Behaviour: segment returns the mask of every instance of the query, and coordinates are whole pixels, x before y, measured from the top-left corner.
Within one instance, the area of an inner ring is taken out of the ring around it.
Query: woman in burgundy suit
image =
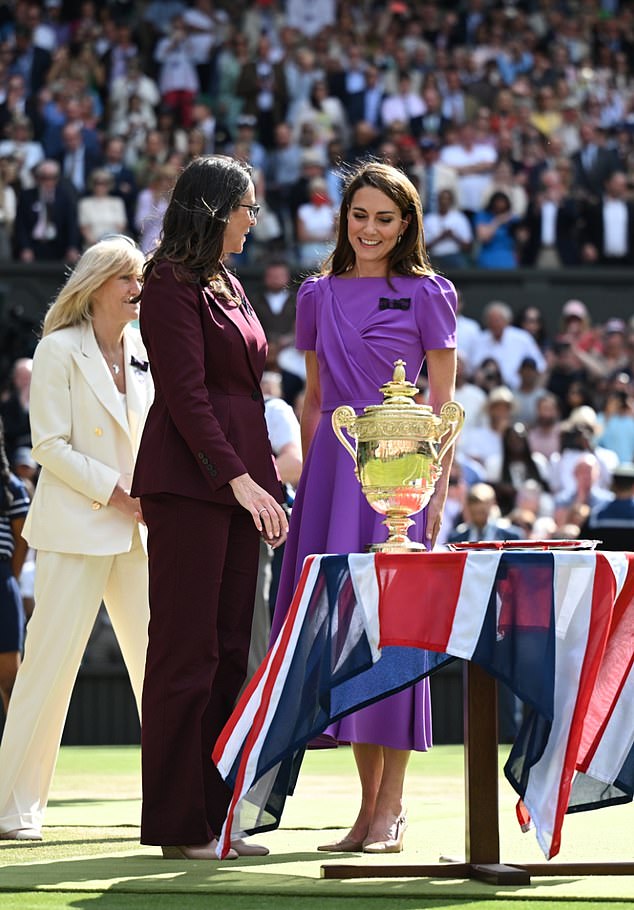
[[[245,676],[256,585],[260,534],[275,547],[284,542],[288,525],[282,508],[283,492],[270,449],[259,382],[267,356],[265,335],[238,282],[222,265],[225,255],[240,252],[258,211],[248,167],[228,157],[214,156],[194,159],[178,178],[165,216],[161,241],[145,267],[141,307],[141,326],[157,389],[143,434],[134,477],[133,496],[140,496],[149,534],[150,610],[149,640],[143,696],[142,757],[143,793],[141,842],[160,845],[166,858],[216,859],[215,847],[231,794],[210,759],[214,743],[230,714]],[[235,840],[232,856],[269,852],[265,848]]]

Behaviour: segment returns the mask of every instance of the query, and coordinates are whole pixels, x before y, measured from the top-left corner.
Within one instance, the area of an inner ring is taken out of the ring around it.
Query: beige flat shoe
[[[204,860],[219,861],[216,851],[218,843],[216,838],[207,844],[199,845],[165,846],[161,847],[163,858],[169,859],[190,860]],[[232,848],[224,859],[237,859],[238,853]]]

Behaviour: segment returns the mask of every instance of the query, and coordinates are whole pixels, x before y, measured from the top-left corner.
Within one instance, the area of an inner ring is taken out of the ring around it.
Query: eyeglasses
[[[256,220],[258,216],[261,206],[258,204],[239,204],[239,207],[243,207],[248,209],[250,217],[254,220]]]

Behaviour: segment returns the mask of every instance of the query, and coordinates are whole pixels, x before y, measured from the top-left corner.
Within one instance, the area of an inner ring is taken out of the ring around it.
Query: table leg
[[[494,884],[530,884],[530,874],[523,869],[500,863],[498,780],[498,733],[497,684],[495,679],[474,662],[465,662],[463,669],[465,769],[465,856],[470,868],[470,877]]]
[[[465,855],[468,863],[498,863],[500,857],[498,811],[498,733],[497,710],[497,682],[475,663],[465,662],[463,666],[465,770]]]

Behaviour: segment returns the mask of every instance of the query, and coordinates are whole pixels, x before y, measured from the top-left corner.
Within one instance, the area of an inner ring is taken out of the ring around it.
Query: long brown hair
[[[159,244],[147,262],[144,271],[145,278],[156,263],[169,260],[179,277],[192,280],[212,279],[220,273],[222,264],[224,233],[232,210],[236,209],[248,188],[251,177],[249,166],[233,158],[218,155],[197,157],[190,162],[177,179],[165,215]]]
[[[391,251],[387,265],[387,274],[424,276],[434,274],[424,244],[422,207],[419,193],[407,176],[396,167],[375,161],[369,161],[362,164],[350,174],[345,187],[338,217],[337,238],[335,248],[322,267],[322,274],[340,275],[353,268],[355,261],[355,255],[348,238],[348,215],[355,193],[363,187],[374,187],[392,200],[398,208],[403,219],[409,218],[400,240]]]

